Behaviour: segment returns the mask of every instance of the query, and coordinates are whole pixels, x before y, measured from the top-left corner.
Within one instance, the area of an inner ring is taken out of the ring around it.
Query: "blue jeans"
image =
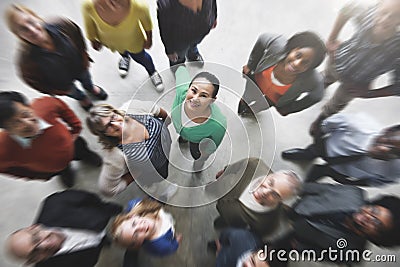
[[[89,71],[87,70],[86,70],[82,72],[82,74],[77,79],[81,84],[84,89],[92,93],[93,93],[93,84],[91,76]],[[79,89],[77,87],[74,82],[73,82],[71,86],[71,93],[68,94],[68,96],[79,101],[84,99],[88,97],[87,96],[86,93]]]
[[[120,55],[127,57],[128,55],[136,62],[144,66],[150,77],[156,71],[155,68],[153,61],[150,55],[144,50],[140,51],[142,52],[136,53],[132,53],[128,51],[126,51],[122,54]]]
[[[185,48],[179,51],[174,51],[177,53],[178,57],[177,61],[175,62],[169,61],[170,65],[171,66],[172,66],[183,63],[185,62],[186,58],[192,58],[196,57],[199,53],[197,46],[202,40],[204,37],[201,38],[197,40],[196,40],[190,44]]]

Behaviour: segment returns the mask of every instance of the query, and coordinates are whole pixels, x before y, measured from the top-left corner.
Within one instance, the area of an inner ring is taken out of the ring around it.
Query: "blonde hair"
[[[104,126],[101,119],[112,116],[114,112],[115,113],[122,116],[126,116],[124,111],[115,109],[114,107],[108,104],[98,104],[91,108],[89,112],[89,116],[86,119],[86,123],[91,133],[98,136],[99,143],[101,143],[105,149],[111,149],[115,147],[120,143],[120,139],[116,137],[106,135],[104,132]]]
[[[22,5],[13,4],[9,7],[8,7],[5,13],[5,19],[8,27],[10,31],[20,38],[22,41],[27,42],[18,36],[18,26],[16,23],[16,16],[20,13],[30,14],[41,21],[45,21],[40,17],[35,13],[35,12],[28,8]]]
[[[127,243],[120,239],[121,231],[120,227],[123,222],[135,216],[144,217],[149,217],[153,219],[157,218],[162,206],[159,202],[147,198],[140,201],[137,205],[132,208],[132,210],[125,214],[121,214],[116,217],[112,223],[110,230],[112,236],[114,241],[121,246],[126,247],[132,247],[132,243]],[[134,248],[138,247],[142,244],[134,244]]]

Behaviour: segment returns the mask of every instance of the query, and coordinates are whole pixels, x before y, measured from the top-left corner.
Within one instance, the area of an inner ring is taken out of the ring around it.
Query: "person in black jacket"
[[[193,1],[181,0],[157,0],[157,15],[161,38],[165,48],[165,51],[169,59],[170,67],[185,62],[186,58],[190,61],[195,61],[202,65],[204,61],[198,50],[197,46],[217,23],[217,7],[216,0],[197,0]]]
[[[37,267],[69,267],[73,266],[86,267],[93,267],[97,262],[102,248],[106,242],[106,233],[105,229],[111,217],[121,212],[122,207],[116,204],[104,202],[94,194],[82,191],[74,190],[67,190],[69,191],[58,192],[51,195],[45,200],[35,224],[12,233],[7,240],[7,248],[11,255],[17,258],[27,261],[27,263],[35,263]]]

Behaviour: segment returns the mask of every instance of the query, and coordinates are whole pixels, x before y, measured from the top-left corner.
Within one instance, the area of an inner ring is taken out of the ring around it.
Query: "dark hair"
[[[14,116],[16,112],[14,104],[14,102],[17,102],[27,106],[29,105],[27,100],[25,96],[20,93],[13,91],[4,91],[0,92],[0,128],[4,128],[4,124],[7,123],[5,122]]]
[[[308,47],[313,49],[315,54],[313,61],[310,66],[309,71],[319,66],[325,58],[326,50],[325,44],[319,36],[312,32],[306,31],[304,32],[297,33],[290,38],[287,42],[285,48],[285,52],[287,55],[291,51],[296,48],[301,48]]]
[[[215,98],[218,93],[220,84],[219,79],[214,75],[208,72],[201,72],[194,76],[194,77],[190,83],[189,87],[190,87],[194,80],[198,79],[199,78],[203,78],[210,82],[214,87],[214,92],[213,90],[212,98]]]
[[[374,200],[369,203],[371,205],[375,205],[383,207],[387,209],[391,212],[392,220],[393,225],[391,229],[385,230],[379,233],[379,236],[375,237],[370,237],[369,240],[378,246],[391,247],[400,245],[400,235],[399,231],[400,223],[400,200],[398,197],[386,195]]]

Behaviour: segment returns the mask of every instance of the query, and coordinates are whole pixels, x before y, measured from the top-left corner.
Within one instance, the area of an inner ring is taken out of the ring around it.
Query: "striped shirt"
[[[336,52],[335,57],[336,70],[341,81],[368,85],[370,83],[380,75],[391,71],[396,70],[394,83],[400,83],[400,32],[380,44],[373,43],[371,40],[371,32],[374,25],[374,19],[377,8],[375,6],[365,11],[357,10],[358,14],[351,13],[352,16],[356,16],[358,24],[354,35],[348,40],[342,43]],[[352,11],[356,10],[354,7]]]
[[[128,116],[144,125],[149,134],[149,139],[140,142],[118,145],[118,147],[122,150],[126,157],[130,168],[138,168],[145,172],[150,160],[154,168],[159,169],[168,159],[171,143],[171,138],[168,129],[164,126],[163,122],[153,116],[148,114],[144,115],[125,114]]]

